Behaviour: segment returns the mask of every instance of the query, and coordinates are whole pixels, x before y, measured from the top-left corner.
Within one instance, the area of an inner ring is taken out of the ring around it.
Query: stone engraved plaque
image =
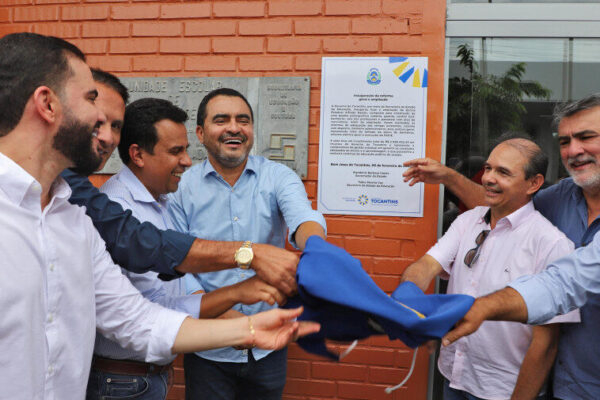
[[[252,106],[254,113],[254,145],[250,154],[259,155],[290,167],[302,178],[306,177],[307,165],[310,81],[310,77],[207,77],[203,78],[189,77],[121,77],[120,79],[130,92],[130,102],[147,97],[163,98],[170,101],[187,112],[189,117],[186,125],[190,147],[188,151],[193,163],[197,163],[207,158],[204,148],[199,142],[195,134],[198,105],[207,93],[215,89],[223,87],[233,88],[243,94]],[[100,173],[117,173],[122,164],[116,150]]]

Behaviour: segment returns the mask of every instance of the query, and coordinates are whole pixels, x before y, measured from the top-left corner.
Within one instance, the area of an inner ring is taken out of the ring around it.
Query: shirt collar
[[[41,184],[23,168],[11,159],[0,152],[0,182],[2,182],[0,189],[9,200],[15,204],[22,206],[25,199],[29,196],[36,195],[37,199],[34,201],[39,205],[39,196],[41,196]],[[53,198],[62,199],[67,200],[71,195],[71,190],[67,183],[59,175],[52,184],[50,191]]]
[[[518,226],[530,216],[535,210],[532,199],[523,206],[506,216],[497,221],[497,225],[503,223],[502,221],[506,221],[506,222],[510,227],[514,228]],[[490,223],[491,214],[491,210],[488,208],[487,212],[482,216],[482,221],[488,224]]]
[[[247,172],[252,173],[256,173],[257,166],[257,162],[253,156],[249,155],[243,173],[242,171],[242,176]],[[202,177],[206,177],[211,174],[218,176],[220,176],[216,171],[210,162],[207,157],[203,164]]]
[[[121,170],[119,173],[119,180],[127,187],[130,192],[133,199],[138,202],[145,203],[155,203],[164,204],[166,201],[166,196],[162,195],[159,196],[159,201],[157,202],[153,196],[135,174],[125,165],[123,165]]]

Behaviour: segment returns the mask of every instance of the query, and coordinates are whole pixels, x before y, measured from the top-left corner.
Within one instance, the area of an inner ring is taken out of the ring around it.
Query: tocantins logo
[[[378,85],[381,81],[381,75],[378,69],[376,68],[371,68],[368,73],[367,76],[367,83],[371,85]]]
[[[367,196],[368,195],[363,194],[359,196],[357,200],[359,204],[364,206],[365,205],[367,204],[369,200]]]

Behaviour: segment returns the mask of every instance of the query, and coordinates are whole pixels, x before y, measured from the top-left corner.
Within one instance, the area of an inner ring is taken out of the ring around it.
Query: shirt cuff
[[[173,356],[171,350],[174,344],[175,339],[184,320],[189,317],[187,314],[167,309],[157,306],[154,311],[155,315],[155,320],[152,328],[150,341],[146,358],[146,362],[155,363],[159,363],[163,360]]]
[[[553,297],[552,295],[545,286],[538,283],[535,275],[530,275],[528,276],[523,276],[510,283],[508,286],[517,291],[523,299],[526,305],[528,313],[528,318],[527,323],[536,325],[547,321],[551,318],[556,315]]]

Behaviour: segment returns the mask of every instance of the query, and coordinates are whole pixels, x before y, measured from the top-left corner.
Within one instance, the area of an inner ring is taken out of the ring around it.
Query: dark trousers
[[[259,361],[255,361],[250,350],[247,363],[216,362],[199,357],[192,353],[184,355],[184,361],[186,392],[186,400],[277,400],[281,398],[286,379],[287,355],[287,348],[271,353]]]

